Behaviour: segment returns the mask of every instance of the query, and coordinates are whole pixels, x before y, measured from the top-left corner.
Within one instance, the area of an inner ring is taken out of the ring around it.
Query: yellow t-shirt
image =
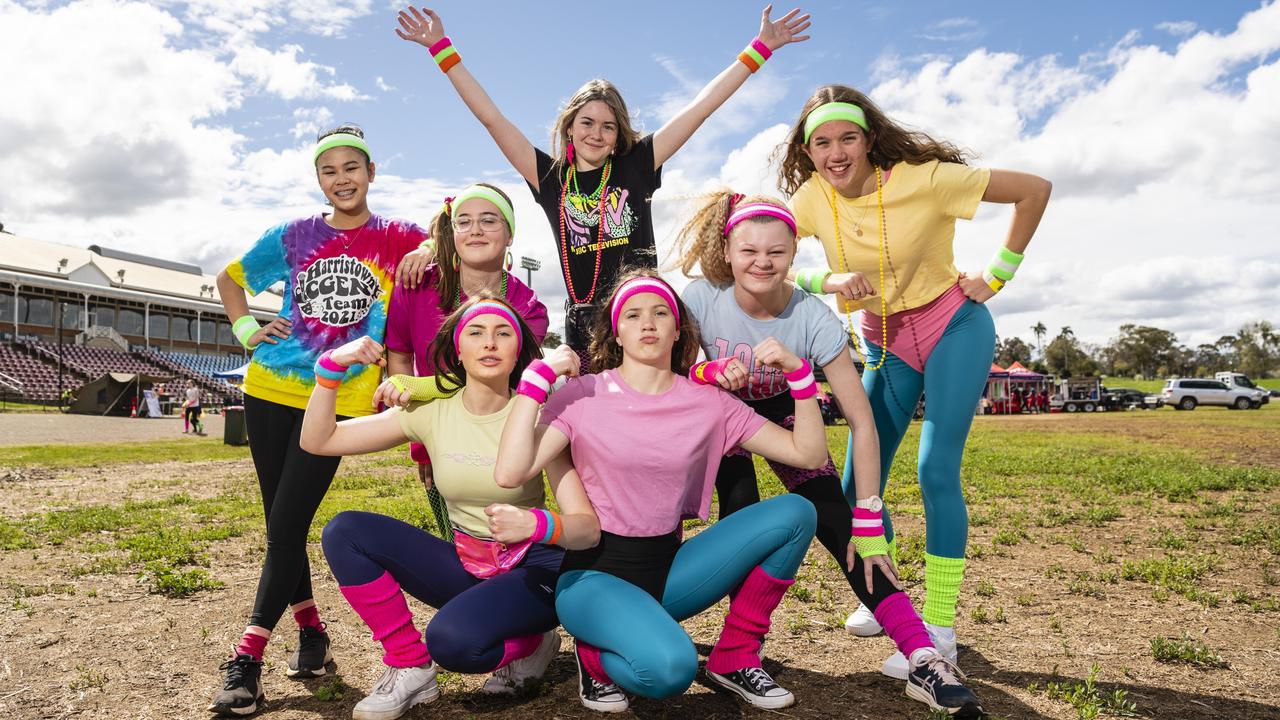
[[[882,192],[886,226],[885,288],[879,287],[880,221],[875,192],[852,200],[835,192],[845,261],[844,270],[863,272],[879,294],[883,293],[890,314],[926,305],[956,283],[959,272],[954,262],[953,245],[956,218],[972,219],[990,180],[990,170],[953,163],[930,161],[916,166],[903,162],[894,166]],[[815,236],[822,242],[829,267],[836,273],[842,270],[840,247],[836,246],[832,204],[832,186],[815,171],[790,199],[800,237]],[[878,315],[882,308],[880,295],[860,301],[840,303],[842,311],[866,310]]]
[[[501,433],[512,406],[510,402],[497,413],[480,416],[468,412],[461,401],[465,390],[450,397],[426,403],[414,403],[399,413],[400,426],[409,439],[425,445],[431,457],[435,485],[446,503],[452,524],[472,536],[482,538],[491,537],[484,509],[492,503],[504,503],[523,508],[545,508],[541,473],[519,488],[509,489],[501,487],[492,479]]]

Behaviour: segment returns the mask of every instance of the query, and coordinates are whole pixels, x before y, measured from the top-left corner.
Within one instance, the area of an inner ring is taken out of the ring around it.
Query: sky
[[[894,119],[973,150],[980,165],[1033,172],[1054,182],[1053,197],[1016,280],[990,302],[1000,336],[1034,341],[1030,327],[1043,321],[1051,337],[1066,325],[1087,342],[1106,343],[1124,322],[1173,330],[1188,345],[1211,341],[1257,319],[1280,322],[1280,3],[1273,2],[934,2],[819,2],[800,6],[813,15],[812,40],[784,47],[666,164],[654,208],[661,262],[699,193],[728,185],[739,191],[779,193],[770,156],[814,88],[833,81],[865,89]],[[495,182],[516,198],[516,253],[543,261],[532,282],[559,325],[565,293],[550,227],[527,190],[422,47],[395,36],[397,3],[380,0],[298,3],[290,0],[0,1],[0,168],[0,221],[10,233],[82,247],[95,244],[198,264],[213,273],[275,223],[324,208],[309,157],[317,129],[350,120],[363,125],[379,168],[369,201],[374,212],[427,224],[445,197],[476,180]],[[458,0],[434,6],[467,66],[506,114],[536,145],[546,148],[557,109],[580,84],[599,75],[618,84],[641,131],[655,132],[731,61],[759,29],[760,4],[741,2],[576,3]],[[977,273],[1005,237],[1010,206],[984,204],[973,221],[959,223],[955,247],[958,267]],[[822,264],[818,243],[806,238],[797,264]]]

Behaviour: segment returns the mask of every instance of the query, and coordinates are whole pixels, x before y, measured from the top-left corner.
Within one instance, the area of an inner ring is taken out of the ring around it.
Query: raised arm
[[[691,102],[655,133],[653,142],[655,169],[662,165],[684,145],[698,128],[739,89],[753,72],[744,62],[735,59],[732,63],[706,86]],[[809,35],[798,35],[810,26],[809,14],[799,15],[800,9],[794,9],[778,20],[772,22],[768,16],[773,8],[771,4],[763,10],[758,40],[772,52],[789,43],[807,40]]]
[[[578,357],[567,345],[562,345],[541,361],[535,361],[525,372],[525,376],[538,385],[526,393],[527,380],[522,380],[502,433],[494,473],[495,482],[501,487],[514,488],[522,485],[569,447],[568,437],[558,429],[538,422],[539,408],[546,398],[546,393],[556,376],[578,374]]]
[[[771,422],[764,425],[741,446],[748,451],[790,466],[806,469],[817,469],[824,465],[828,456],[825,429],[816,397],[817,387],[811,367],[775,339],[769,337],[754,348],[753,353],[757,363],[777,368],[785,373],[792,395],[796,399],[794,429],[789,431]]]
[[[501,151],[519,174],[536,189],[539,185],[534,146],[520,130],[506,118],[474,77],[460,61],[455,61],[444,71],[463,102],[494,139]],[[432,10],[423,6],[421,12],[413,6],[399,12],[398,20],[401,27],[395,31],[403,39],[420,44],[430,51],[435,46],[435,55],[447,54],[450,50],[441,48],[446,39],[441,18]]]
[[[397,408],[375,415],[336,422],[336,398],[340,382],[324,382],[318,377],[307,406],[300,436],[300,445],[303,450],[316,455],[339,456],[375,452],[391,448],[409,441],[400,425],[397,415],[401,411]],[[377,364],[381,362],[382,346],[366,336],[326,354],[331,367],[344,369],[355,364]]]

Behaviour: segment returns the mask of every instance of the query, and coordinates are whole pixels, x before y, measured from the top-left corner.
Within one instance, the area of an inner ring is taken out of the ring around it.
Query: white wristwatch
[[[857,500],[855,504],[855,507],[873,512],[878,512],[882,510],[883,506],[883,502],[880,496],[874,495],[868,498]]]

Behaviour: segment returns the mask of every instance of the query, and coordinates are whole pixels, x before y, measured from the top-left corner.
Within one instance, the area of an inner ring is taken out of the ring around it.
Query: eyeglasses
[[[364,139],[364,133],[361,127],[353,123],[345,123],[339,126],[320,132],[317,137],[317,143],[328,137],[337,134],[349,134]]]
[[[469,216],[465,216],[455,219],[452,224],[456,233],[464,234],[472,231],[476,224],[478,223],[480,229],[485,233],[497,231],[503,226],[503,220],[496,216],[487,214],[480,216],[477,221]]]

